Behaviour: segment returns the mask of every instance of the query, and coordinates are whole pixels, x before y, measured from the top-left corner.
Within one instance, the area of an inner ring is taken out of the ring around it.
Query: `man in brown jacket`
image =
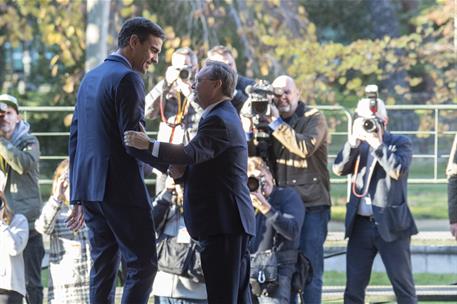
[[[329,190],[329,173],[327,167],[327,141],[328,129],[324,115],[315,108],[310,107],[300,100],[300,93],[293,79],[285,74],[276,78],[272,84],[276,95],[271,106],[271,113],[264,118],[267,122],[271,133],[268,146],[268,163],[278,186],[283,187],[290,186],[296,189],[300,195],[306,210],[305,217],[301,233],[300,248],[311,262],[314,272],[313,281],[308,285],[303,294],[305,303],[321,303],[323,264],[323,247],[327,234],[327,227],[330,216],[330,208],[331,202]],[[256,138],[256,126],[246,117],[242,117],[243,123],[248,140]],[[250,102],[245,102],[247,108]],[[291,299],[293,304],[295,299]]]

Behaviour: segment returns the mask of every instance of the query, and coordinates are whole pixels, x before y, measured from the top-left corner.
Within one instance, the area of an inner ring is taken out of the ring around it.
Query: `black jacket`
[[[280,125],[272,134],[273,142],[270,148],[270,167],[274,173],[274,177],[279,187],[283,187],[292,186],[298,191],[306,207],[326,205],[331,205],[329,174],[327,167],[327,139],[328,133],[327,124],[324,116],[321,112],[314,108],[309,107],[300,101],[294,114]]]

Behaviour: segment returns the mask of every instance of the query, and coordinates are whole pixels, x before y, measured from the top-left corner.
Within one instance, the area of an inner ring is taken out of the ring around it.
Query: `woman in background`
[[[80,304],[89,303],[89,282],[90,262],[89,243],[87,237],[87,230],[85,226],[77,232],[74,232],[67,227],[66,220],[71,211],[69,204],[69,197],[68,160],[66,159],[59,164],[54,174],[52,190],[52,194],[48,201],[44,206],[40,217],[36,220],[35,225],[36,230],[43,234],[50,235],[49,264],[48,295],[48,304],[54,304],[76,303]]]
[[[26,291],[25,282],[24,263],[22,253],[27,244],[29,232],[29,228],[27,220],[22,214],[14,214],[10,209],[2,191],[0,193],[0,304],[22,304]]]

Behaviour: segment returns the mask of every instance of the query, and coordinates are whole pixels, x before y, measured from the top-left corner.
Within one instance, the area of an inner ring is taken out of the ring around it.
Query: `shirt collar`
[[[206,118],[210,111],[214,108],[219,104],[226,100],[225,96],[224,98],[219,101],[216,102],[210,105],[206,108],[204,110],[202,113],[201,118],[202,119]]]
[[[127,62],[131,69],[132,67],[133,69],[132,65],[128,59],[120,53],[120,52],[119,48],[118,50],[112,53],[111,55],[117,56],[120,57]]]

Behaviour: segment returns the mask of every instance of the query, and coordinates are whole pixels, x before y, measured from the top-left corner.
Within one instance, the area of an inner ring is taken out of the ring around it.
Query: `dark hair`
[[[228,65],[224,63],[212,60],[206,60],[205,65],[210,68],[210,78],[213,80],[221,80],[222,84],[221,88],[224,95],[228,97],[232,98],[235,91],[237,80],[237,73]]]
[[[133,35],[137,35],[142,44],[148,37],[150,35],[157,37],[163,40],[165,39],[165,34],[163,30],[160,26],[153,22],[143,17],[135,17],[129,19],[124,22],[118,36],[118,48],[122,48],[127,46],[130,38]]]

